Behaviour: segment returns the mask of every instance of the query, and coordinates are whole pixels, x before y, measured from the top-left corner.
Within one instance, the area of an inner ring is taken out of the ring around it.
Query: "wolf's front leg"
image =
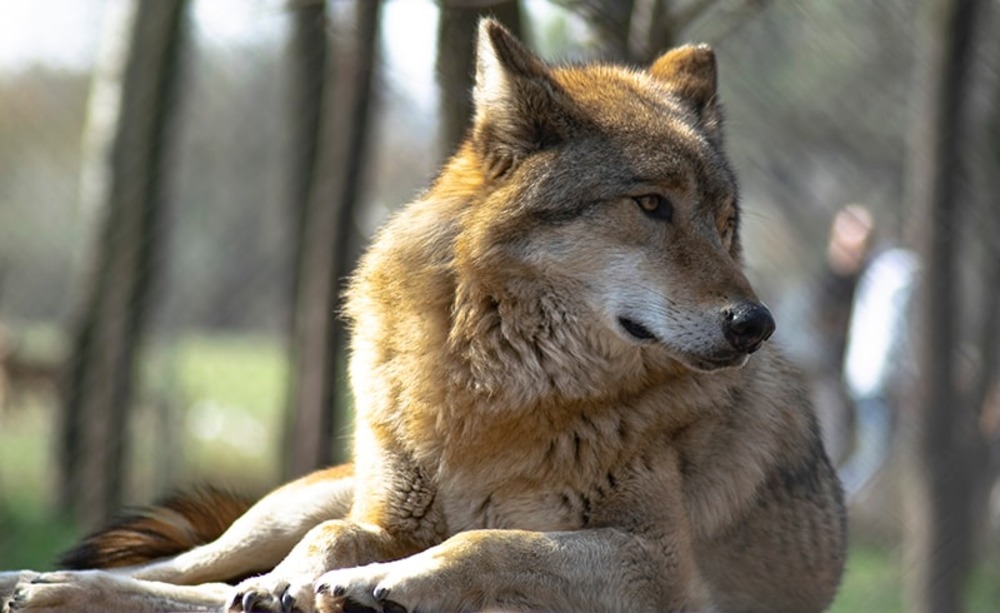
[[[294,611],[305,613],[313,612],[314,582],[319,576],[331,569],[348,567],[380,560],[394,559],[412,553],[414,549],[391,537],[389,533],[379,527],[359,524],[348,520],[331,520],[316,526],[295,546],[286,558],[269,573],[245,580],[237,586],[228,600],[227,609],[232,612],[283,612]]]
[[[323,613],[339,612],[358,605],[380,611],[468,611],[488,609],[575,611],[653,611],[684,610],[703,605],[694,565],[682,542],[672,542],[670,538],[639,537],[611,527],[570,532],[544,533],[510,530],[478,530],[461,533],[437,546],[402,560],[328,572],[316,581],[316,610]]]
[[[109,611],[127,611],[131,613],[193,612],[209,612],[218,610],[224,602],[229,586],[219,583],[181,586],[159,582],[138,580],[128,576],[100,570],[83,571],[59,571],[43,573],[22,573],[20,580],[0,609],[4,613],[103,613]]]

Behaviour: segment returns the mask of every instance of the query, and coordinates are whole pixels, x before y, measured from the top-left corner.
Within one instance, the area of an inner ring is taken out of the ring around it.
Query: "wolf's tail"
[[[204,487],[194,491],[170,496],[152,506],[138,509],[123,515],[106,528],[89,535],[83,541],[60,557],[59,566],[65,569],[76,570],[110,568],[136,565],[178,554],[216,539],[240,516],[250,507],[253,501],[210,487]]]

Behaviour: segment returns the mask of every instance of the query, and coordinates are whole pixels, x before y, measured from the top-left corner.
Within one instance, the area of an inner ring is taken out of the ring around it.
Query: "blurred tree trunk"
[[[971,225],[976,234],[969,243],[979,249],[977,274],[973,279],[973,298],[979,301],[978,318],[970,334],[970,343],[975,365],[962,390],[965,394],[965,403],[976,411],[982,442],[974,450],[977,456],[973,461],[977,479],[974,487],[973,508],[977,518],[974,526],[976,530],[989,529],[992,489],[1000,473],[1000,457],[989,450],[1000,448],[1000,390],[997,386],[1000,373],[1000,240],[1000,174],[996,173],[1000,165],[1000,75],[995,72],[1000,63],[1000,45],[992,42],[993,62],[984,70],[979,66],[983,82],[990,83],[990,70],[992,78],[991,88],[985,97],[988,111],[984,121],[984,138],[976,160],[979,182],[975,184],[974,198],[975,210]],[[979,21],[976,40],[978,48],[985,48],[1000,19],[1000,5],[994,4]]]
[[[61,502],[63,510],[91,527],[107,520],[123,503],[128,434],[138,357],[147,327],[151,293],[161,257],[162,222],[168,118],[174,107],[185,0],[140,1],[123,0],[114,6],[118,13],[106,32],[105,51],[96,69],[88,121],[89,158],[85,160],[81,205],[96,210],[101,219],[83,300],[73,322],[71,346],[61,396],[60,450]]]
[[[291,297],[292,302],[290,330],[295,330],[295,297],[298,293],[303,257],[306,253],[302,248],[309,211],[309,196],[313,186],[322,125],[324,85],[327,81],[327,64],[331,49],[327,9],[325,0],[307,0],[290,3],[289,8],[292,14],[292,29],[288,56],[289,84],[289,122],[291,134],[290,152],[291,160],[289,174],[293,237]]]
[[[316,151],[303,220],[299,262],[300,267],[295,302],[289,418],[284,440],[285,475],[297,476],[348,456],[345,445],[334,445],[334,439],[349,430],[350,416],[345,370],[347,339],[346,328],[338,316],[346,281],[355,264],[359,247],[355,221],[360,204],[359,195],[367,151],[381,7],[381,0],[355,0],[355,26],[349,52],[339,53],[337,62],[326,52]],[[300,53],[305,53],[305,44],[297,43]]]
[[[310,317],[325,326],[325,314],[320,311],[327,303],[328,289],[323,285],[329,275],[310,271],[311,278],[305,279],[310,258],[323,260],[332,265],[332,228],[327,242],[316,245],[307,240],[310,219],[317,216],[312,210],[318,200],[310,197],[323,174],[318,165],[323,129],[330,122],[324,120],[324,94],[331,97],[335,86],[334,71],[330,68],[332,52],[326,1],[292,3],[293,16],[289,58],[290,86],[290,124],[292,132],[290,182],[291,212],[293,219],[292,299],[289,356],[294,368],[290,374],[282,444],[283,474],[288,478],[304,473],[324,454],[329,458],[331,441],[319,438],[322,428],[329,425],[326,409],[320,402],[306,402],[304,385],[309,383],[313,389],[323,384],[309,380],[310,375],[322,376],[322,372],[304,373],[302,363],[314,351],[322,361],[322,347],[309,345],[308,329],[299,330]],[[314,311],[306,312],[310,305]]]
[[[439,141],[441,150],[446,157],[454,153],[463,139],[471,121],[472,109],[472,91],[475,71],[477,28],[481,18],[490,16],[501,22],[519,39],[522,35],[522,20],[519,0],[497,0],[491,3],[473,2],[466,0],[441,0],[440,7],[436,70],[441,99],[440,105],[441,123]]]
[[[980,0],[928,0],[922,54],[914,95],[918,105],[909,172],[909,197],[919,224],[910,229],[923,257],[924,269],[919,293],[915,339],[917,374],[912,406],[913,428],[908,439],[909,485],[907,490],[909,522],[906,538],[908,611],[920,612],[963,611],[962,589],[971,566],[973,513],[971,507],[975,470],[975,449],[980,445],[976,410],[964,403],[956,387],[957,325],[963,314],[955,256],[959,243],[957,234],[963,212],[962,163],[967,146],[962,139],[967,110],[968,76],[973,55],[971,41]]]

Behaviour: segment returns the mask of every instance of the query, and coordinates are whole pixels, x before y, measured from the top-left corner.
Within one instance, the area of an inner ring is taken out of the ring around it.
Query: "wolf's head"
[[[606,65],[548,68],[498,24],[488,20],[481,23],[475,92],[475,120],[468,140],[440,181],[475,186],[471,205],[464,213],[456,246],[458,266],[472,268],[495,296],[548,301],[569,326],[585,322],[605,343],[657,347],[689,368],[708,370],[741,365],[773,332],[774,322],[742,273],[736,181],[723,152],[714,55],[708,46],[686,46],[665,53],[644,71]]]

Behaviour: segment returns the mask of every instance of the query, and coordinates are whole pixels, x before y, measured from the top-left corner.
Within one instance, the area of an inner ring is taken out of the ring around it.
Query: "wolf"
[[[71,568],[115,568],[6,576],[13,593],[5,610],[196,610],[215,607],[233,612],[448,611],[494,610],[811,612],[824,610],[835,596],[844,567],[846,523],[841,487],[826,455],[803,381],[768,340],[776,324],[744,275],[737,183],[724,151],[716,62],[709,46],[683,46],[667,52],[645,69],[605,64],[548,67],[495,21],[480,24],[472,123],[467,138],[425,194],[399,211],[376,236],[350,283],[345,310],[352,329],[350,376],[357,407],[353,465],[320,471],[277,489],[250,508],[212,492],[149,510],[89,538],[69,558]]]

